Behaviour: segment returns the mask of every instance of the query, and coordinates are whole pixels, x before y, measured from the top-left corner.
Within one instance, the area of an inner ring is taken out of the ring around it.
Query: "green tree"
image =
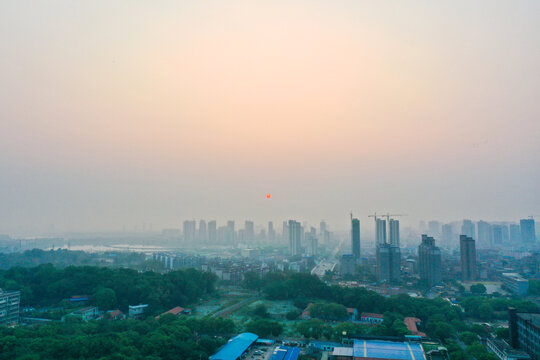
[[[115,291],[109,288],[105,288],[101,287],[96,292],[94,295],[96,305],[99,309],[104,310],[112,310],[116,309],[117,305],[117,300]]]

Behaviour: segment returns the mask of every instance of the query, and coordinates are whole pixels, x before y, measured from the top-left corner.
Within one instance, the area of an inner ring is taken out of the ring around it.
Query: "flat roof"
[[[380,340],[354,340],[353,353],[355,358],[383,359],[396,360],[426,360],[423,350],[420,344],[417,344],[405,342],[399,342]]]
[[[298,357],[300,353],[300,349],[296,347],[294,347],[280,346],[275,349],[271,357],[270,356],[270,360],[296,360]]]
[[[229,340],[229,342],[222,347],[220,349],[216,354],[210,356],[210,360],[236,360],[258,339],[258,335],[251,333],[242,333]]]
[[[334,356],[345,356],[352,357],[353,355],[353,348],[351,347],[335,347],[331,355]]]

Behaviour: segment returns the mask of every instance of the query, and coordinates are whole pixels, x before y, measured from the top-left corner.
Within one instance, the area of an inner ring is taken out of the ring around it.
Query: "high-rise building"
[[[420,278],[426,281],[429,287],[432,287],[441,282],[441,251],[435,244],[435,238],[426,235],[422,235],[422,241],[418,248],[418,255],[419,259],[418,264]]]
[[[0,288],[0,325],[10,325],[17,324],[19,321],[20,291],[4,291]]]
[[[236,240],[235,222],[233,220],[229,220],[227,223],[227,230],[225,234],[225,242],[228,244],[234,244]]]
[[[202,243],[206,243],[208,242],[208,238],[207,227],[206,221],[201,219],[199,223],[199,241]]]
[[[301,223],[293,220],[288,220],[289,240],[289,254],[293,256],[302,255],[301,240]]]
[[[308,255],[313,256],[317,256],[318,254],[318,243],[317,232],[315,227],[311,227],[310,232],[306,234],[306,238],[308,242]]]
[[[287,245],[289,242],[289,226],[287,221],[283,221],[282,228],[282,239]]]
[[[273,223],[274,222],[270,221],[268,223],[268,241],[273,242],[275,241],[276,236],[274,228]]]
[[[461,234],[473,238],[475,238],[475,227],[474,223],[470,220],[466,220],[468,219],[464,220],[461,228]]]
[[[325,221],[324,220],[320,222],[319,235],[319,239],[320,239],[322,243],[328,243],[329,239],[329,230],[327,229],[327,225]]]
[[[216,221],[213,220],[208,222],[208,238],[210,243],[216,243],[217,239],[217,225]]]
[[[401,257],[400,248],[386,243],[382,243],[377,245],[376,249],[377,269],[377,277],[379,281],[392,282],[400,282],[401,261]]]
[[[400,245],[399,221],[394,219],[389,219],[389,242],[391,245],[399,247]]]
[[[254,223],[253,221],[245,221],[245,225],[244,227],[245,231],[244,235],[244,239],[247,243],[251,243],[253,242],[255,238]]]
[[[376,218],[375,223],[376,221],[376,245],[382,244],[386,244],[387,243],[386,238],[386,220]]]
[[[520,225],[518,224],[510,224],[510,242],[514,244],[521,243],[521,232]]]
[[[471,281],[476,280],[477,273],[476,254],[476,248],[475,241],[473,238],[466,235],[460,235],[460,249],[461,265],[462,279],[465,281]]]
[[[341,257],[340,269],[341,268],[340,272],[342,276],[347,276],[354,275],[355,271],[356,257],[352,254],[343,254]]]
[[[360,223],[359,219],[355,218],[351,218],[351,222],[352,230],[351,228],[352,253],[357,261],[360,259],[360,252],[361,254],[360,245]]]
[[[187,220],[183,222],[183,230],[184,242],[187,244],[193,244],[195,243],[196,235],[196,221],[194,220]]]
[[[442,242],[444,247],[448,248],[453,247],[452,245],[452,241],[454,237],[451,224],[444,224],[442,227]]]
[[[494,245],[501,245],[503,242],[503,226],[501,225],[492,225],[491,228],[491,244]]]
[[[529,219],[520,219],[521,241],[525,244],[534,244],[536,240],[535,226],[535,222],[533,218]]]
[[[439,221],[438,221],[433,220],[428,222],[428,234],[432,237],[439,237],[441,232],[441,225]]]
[[[477,240],[478,248],[486,249],[491,247],[491,241],[492,237],[491,232],[492,228],[490,224],[487,222],[482,220],[477,222],[477,234],[478,232]]]

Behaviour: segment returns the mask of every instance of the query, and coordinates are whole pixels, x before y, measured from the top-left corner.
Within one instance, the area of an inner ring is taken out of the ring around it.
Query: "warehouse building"
[[[217,353],[211,356],[210,355],[210,360],[236,360],[240,358],[256,341],[258,339],[258,335],[251,333],[242,333],[229,340],[229,342],[221,347]]]

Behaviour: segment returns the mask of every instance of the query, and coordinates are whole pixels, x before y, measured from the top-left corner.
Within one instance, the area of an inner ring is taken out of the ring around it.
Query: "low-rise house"
[[[347,308],[347,311],[349,315],[351,321],[356,321],[358,316],[358,312],[356,308]]]
[[[185,308],[178,306],[171,309],[155,317],[155,319],[159,319],[162,316],[167,314],[171,314],[176,315],[178,316],[191,314],[191,309],[190,309]]]
[[[126,319],[126,316],[121,311],[117,309],[118,310],[112,310],[107,312],[107,316],[112,320],[122,320]]]
[[[384,318],[385,317],[381,314],[373,313],[362,312],[360,316],[360,322],[368,324],[380,324],[383,322]]]
[[[148,304],[140,304],[138,305],[129,305],[129,310],[128,314],[129,318],[138,319],[142,317],[145,311],[145,310],[148,306]]]
[[[61,321],[65,321],[65,319],[69,317],[73,317],[78,318],[85,322],[98,318],[99,314],[98,308],[96,307],[86,307],[84,308],[78,309],[66,315],[61,318]]]

